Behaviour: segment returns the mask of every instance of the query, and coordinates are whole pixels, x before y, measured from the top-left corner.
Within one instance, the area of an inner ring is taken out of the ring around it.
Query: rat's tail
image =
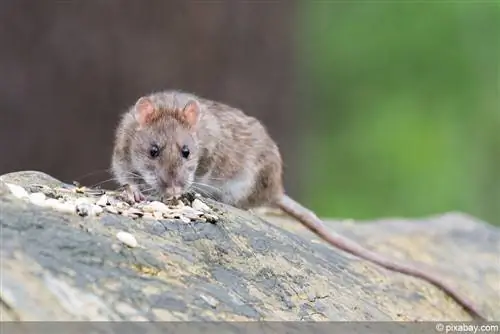
[[[387,269],[423,279],[433,284],[441,289],[449,295],[475,318],[481,320],[487,320],[480,315],[478,310],[474,303],[465,297],[460,295],[457,290],[450,286],[437,276],[415,265],[407,265],[397,262],[365,248],[355,242],[327,229],[323,222],[311,211],[300,204],[288,196],[284,195],[278,205],[283,211],[300,221],[306,227],[331,245],[363,259],[370,261]]]

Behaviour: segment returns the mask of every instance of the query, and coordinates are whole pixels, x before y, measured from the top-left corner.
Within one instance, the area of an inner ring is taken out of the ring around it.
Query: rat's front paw
[[[137,187],[134,187],[130,185],[127,185],[124,190],[122,195],[126,201],[130,204],[133,204],[137,202],[137,203],[145,200],[145,197]]]

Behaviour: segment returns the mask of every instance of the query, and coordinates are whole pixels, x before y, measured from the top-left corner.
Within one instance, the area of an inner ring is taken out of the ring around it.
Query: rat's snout
[[[159,183],[160,187],[164,193],[167,197],[178,197],[182,194],[184,190],[183,183],[178,181],[176,178],[172,178],[160,177],[159,179]]]

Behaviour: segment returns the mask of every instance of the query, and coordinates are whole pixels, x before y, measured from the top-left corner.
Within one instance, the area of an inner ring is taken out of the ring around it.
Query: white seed
[[[219,219],[219,217],[215,215],[209,214],[204,214],[204,216],[208,222],[217,222]]]
[[[119,201],[121,202],[117,202],[116,201],[115,206],[118,211],[123,211],[131,207],[130,206],[130,205],[124,202]]]
[[[106,195],[102,195],[96,203],[99,206],[104,207],[110,204],[108,200],[108,196],[105,194]]]
[[[209,206],[204,203],[198,199],[196,197],[192,203],[192,208],[196,210],[206,212],[211,211]]]
[[[193,220],[195,220],[202,216],[203,214],[203,212],[192,209],[190,210],[185,210],[182,214],[187,217]],[[186,208],[188,208],[187,206]]]
[[[122,215],[129,217],[133,219],[139,218],[143,216],[144,214],[142,211],[135,208],[129,208],[129,209],[123,212]]]
[[[40,206],[44,206],[45,202],[46,196],[44,193],[38,192],[37,193],[33,193],[29,195],[30,202],[36,205]]]
[[[104,211],[102,207],[98,205],[92,205],[91,210],[91,214],[97,216],[99,215]]]
[[[118,210],[115,207],[111,206],[106,206],[105,209],[108,212],[114,214],[119,214]]]
[[[175,218],[176,214],[174,212],[171,212],[167,213],[163,213],[163,218],[167,219],[171,219]]]
[[[180,210],[179,211],[184,214],[197,215],[202,215],[203,213],[202,211],[196,210],[190,207],[186,206]]]
[[[121,231],[116,234],[117,239],[119,240],[126,245],[132,248],[137,247],[138,243],[135,237],[131,234],[126,232]]]
[[[91,204],[81,201],[78,204],[78,200],[76,206],[76,213],[77,211],[78,215],[83,216],[81,217],[87,216],[92,213],[92,208]]]
[[[145,214],[144,213],[143,211],[133,207],[129,209],[126,211],[130,214],[136,215],[140,217],[141,217]]]
[[[29,195],[27,191],[22,187],[21,186],[9,183],[6,183],[10,190],[13,195],[18,198],[29,198]]]
[[[158,211],[163,212],[167,212],[171,211],[169,207],[165,204],[161,202],[157,201],[154,201],[145,206],[145,210],[146,212],[146,207],[151,208],[153,212]]]

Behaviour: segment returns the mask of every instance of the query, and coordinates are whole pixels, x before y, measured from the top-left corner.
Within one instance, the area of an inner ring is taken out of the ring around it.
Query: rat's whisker
[[[196,182],[192,182],[193,185],[196,186],[206,187],[214,190],[218,192],[222,192],[222,189],[219,187],[212,185],[204,183]]]
[[[201,189],[195,185],[192,185],[192,189],[200,193],[204,196],[213,200],[215,200],[217,199],[215,195],[213,193],[206,189]]]
[[[107,179],[97,183],[90,186],[88,187],[90,188],[94,188],[99,186],[107,182],[114,181],[120,181],[117,178],[113,177],[108,179]],[[136,181],[141,179],[138,177],[125,177],[122,179],[127,180],[129,180]]]
[[[81,180],[90,176],[91,176],[95,175],[99,173],[103,173],[108,172],[106,173],[111,173],[111,169],[109,168],[105,169],[103,169],[92,171],[94,172],[87,173],[77,177],[75,177],[75,181]]]

